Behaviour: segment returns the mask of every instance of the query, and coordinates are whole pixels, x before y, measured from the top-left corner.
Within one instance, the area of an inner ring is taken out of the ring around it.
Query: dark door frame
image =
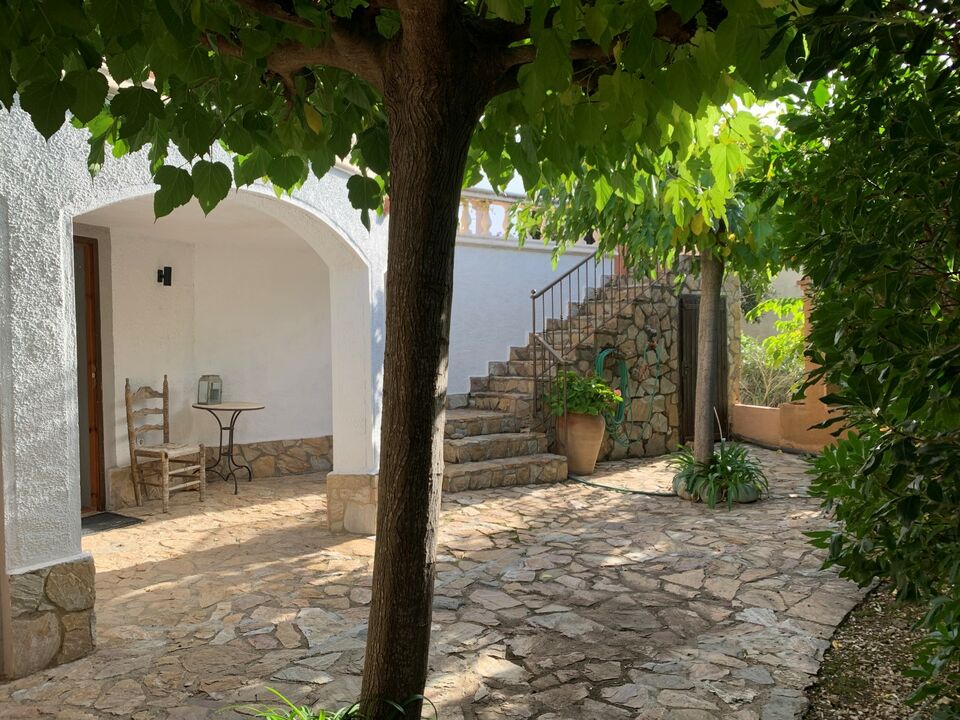
[[[679,355],[680,359],[680,441],[685,442],[693,440],[692,419],[698,357],[698,327],[700,294],[686,293],[679,297],[680,339]],[[717,347],[717,393],[715,404],[724,436],[729,436],[730,421],[729,392],[729,367],[726,296],[720,296],[719,337]],[[715,428],[715,439],[721,439],[721,428]]]
[[[90,506],[80,508],[83,513],[105,510],[105,492],[102,380],[99,268],[98,241],[94,238],[74,235],[74,250],[84,252],[86,274],[84,306],[87,315],[86,332],[88,363],[86,368],[78,368],[78,383],[86,381],[88,390],[88,422],[91,429],[90,454],[90,469],[91,501]]]

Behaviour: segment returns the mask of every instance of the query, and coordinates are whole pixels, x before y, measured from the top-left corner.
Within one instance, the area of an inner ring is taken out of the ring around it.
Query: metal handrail
[[[531,290],[531,299],[534,300],[542,296],[560,283],[573,273],[577,271],[591,260],[596,262],[598,258],[603,256],[599,250],[595,253],[585,258],[567,271],[561,276],[540,290]]]
[[[577,347],[589,340],[635,299],[645,285],[627,286],[620,280],[624,275],[615,256],[605,254],[599,250],[573,266],[552,282],[539,290],[531,290],[532,332],[531,350],[533,366],[533,404],[535,416],[542,410],[543,385],[551,380],[559,366],[575,364]],[[600,304],[588,313],[583,312],[585,302],[596,301]]]

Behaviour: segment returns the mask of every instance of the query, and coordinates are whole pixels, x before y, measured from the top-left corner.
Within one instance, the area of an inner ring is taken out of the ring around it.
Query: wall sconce
[[[165,286],[172,286],[172,267],[168,266],[165,266],[157,271],[157,282]]]

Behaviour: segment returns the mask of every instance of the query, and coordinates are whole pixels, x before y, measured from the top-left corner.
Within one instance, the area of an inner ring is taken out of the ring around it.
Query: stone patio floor
[[[437,705],[441,720],[512,718],[568,719],[787,720],[799,717],[833,629],[862,596],[854,586],[821,569],[819,553],[808,546],[801,532],[823,525],[816,503],[804,496],[803,462],[797,457],[757,449],[771,479],[772,497],[756,505],[711,510],[673,498],[644,496],[573,483],[479,491],[448,496],[444,502],[430,681],[426,693]],[[268,687],[276,688],[298,703],[337,706],[354,702],[359,692],[373,550],[372,539],[333,537],[325,532],[323,475],[244,482],[236,498],[225,485],[215,483],[202,507],[193,494],[176,495],[170,515],[160,515],[158,502],[134,511],[145,523],[84,538],[97,563],[98,650],[88,658],[0,686],[0,718],[117,718],[185,720],[249,716],[241,704],[269,700]],[[625,488],[662,489],[668,471],[661,461],[622,461],[602,467],[603,482]]]

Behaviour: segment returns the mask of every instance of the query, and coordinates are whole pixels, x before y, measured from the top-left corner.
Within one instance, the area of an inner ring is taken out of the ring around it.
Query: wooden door
[[[696,294],[685,294],[680,297],[680,357],[681,375],[680,398],[681,442],[693,441],[694,433],[694,416],[697,368],[699,307],[700,296]],[[719,340],[717,344],[715,395],[714,405],[720,418],[720,422],[724,436],[729,436],[727,318],[725,297],[720,297]],[[715,428],[715,438],[720,439],[720,428]]]
[[[104,488],[101,370],[101,355],[98,256],[96,239],[74,236],[74,265],[77,336],[78,414],[80,449],[81,505],[83,513],[104,510]]]

